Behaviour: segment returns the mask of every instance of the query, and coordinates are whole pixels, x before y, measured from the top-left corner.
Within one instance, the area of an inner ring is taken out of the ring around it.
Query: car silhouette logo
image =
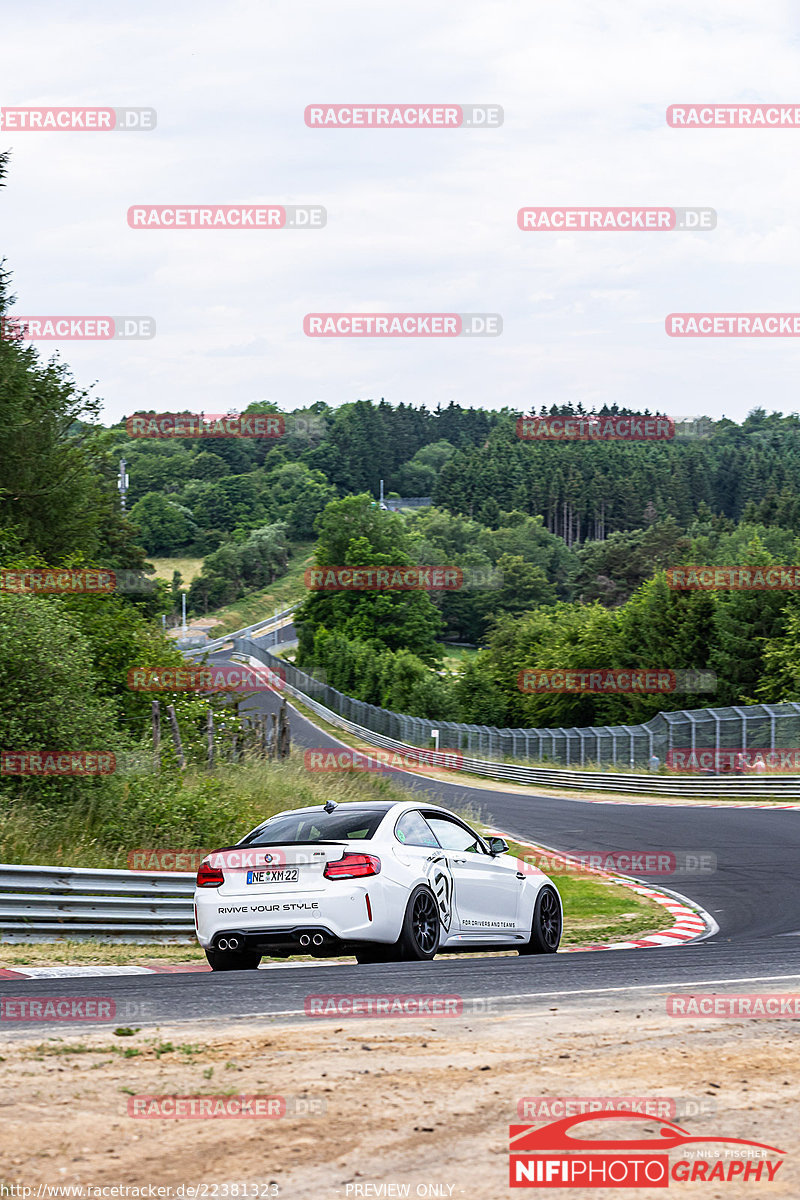
[[[542,1151],[574,1152],[601,1151],[644,1150],[655,1152],[675,1149],[686,1144],[709,1143],[730,1143],[763,1149],[780,1155],[786,1152],[769,1145],[744,1139],[723,1137],[694,1137],[687,1131],[673,1122],[654,1118],[645,1114],[619,1110],[612,1110],[601,1113],[581,1114],[561,1119],[539,1128],[528,1125],[510,1125],[510,1149],[512,1153],[526,1153]],[[607,1119],[622,1119],[628,1121],[641,1121],[659,1126],[657,1136],[628,1140],[586,1138],[570,1133],[572,1127],[587,1121],[591,1122]]]

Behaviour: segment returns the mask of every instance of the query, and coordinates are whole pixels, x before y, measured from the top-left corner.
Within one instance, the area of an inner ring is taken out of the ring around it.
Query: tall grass
[[[66,802],[40,803],[3,798],[0,802],[0,862],[125,869],[129,852],[135,848],[208,849],[232,844],[258,823],[280,811],[333,800],[338,803],[362,800],[404,800],[410,794],[382,775],[357,773],[308,774],[299,752],[282,762],[258,761],[222,765],[212,774],[191,766],[182,777],[171,771],[108,779],[82,799]]]

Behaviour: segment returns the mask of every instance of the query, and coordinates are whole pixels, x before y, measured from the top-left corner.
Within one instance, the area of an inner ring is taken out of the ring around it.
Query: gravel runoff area
[[[508,1000],[452,1017],[367,1018],[342,1016],[242,1023],[188,1022],[159,1029],[82,1032],[77,1023],[54,1025],[47,1040],[28,1041],[21,1025],[0,1046],[4,1086],[0,1102],[0,1183],[58,1187],[81,1185],[72,1195],[92,1197],[91,1187],[163,1187],[162,1197],[278,1196],[298,1200],[377,1196],[508,1197],[508,1126],[522,1120],[540,1124],[563,1113],[518,1108],[524,1097],[640,1098],[656,1116],[669,1114],[693,1136],[750,1139],[788,1151],[773,1182],[670,1182],[686,1198],[764,1196],[786,1198],[800,1196],[800,1153],[797,1149],[800,1050],[793,1021],[668,1017],[664,992],[648,991],[542,998],[514,1010]],[[260,1118],[179,1119],[128,1115],[138,1096],[281,1096],[286,1115]],[[539,1189],[546,1196],[597,1196],[598,1189]],[[638,1136],[607,1120],[590,1135]],[[635,1187],[624,1193],[633,1199],[664,1193]]]

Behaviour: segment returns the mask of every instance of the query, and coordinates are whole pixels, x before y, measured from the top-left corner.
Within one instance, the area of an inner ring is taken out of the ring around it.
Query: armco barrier
[[[201,655],[219,650],[230,645],[234,639],[245,637],[252,637],[253,634],[271,631],[275,627],[286,621],[296,609],[297,605],[293,605],[262,621],[238,630],[214,640],[207,641],[201,646],[184,648],[185,656]]]
[[[767,777],[713,776],[666,776],[654,773],[642,774],[528,766],[460,754],[460,770],[492,779],[530,785],[597,791],[650,794],[665,797],[695,798],[774,799],[791,800],[800,797],[800,775],[788,775]],[[430,748],[429,734],[433,722],[389,712],[346,696],[304,674],[249,638],[234,638],[233,654],[265,664],[287,678],[281,690],[296,698],[323,720],[358,737],[369,744],[399,751]],[[420,729],[420,739],[416,743],[392,737],[350,719],[356,713],[374,717],[373,724],[386,723],[391,719],[409,722]],[[460,752],[458,742],[441,739],[444,730],[479,728],[436,722],[440,732],[440,748]],[[312,695],[312,690],[333,696],[349,714],[337,712]],[[798,720],[800,704],[771,706],[776,709],[788,709],[793,719]],[[519,734],[548,732],[519,730],[485,732]],[[668,713],[664,717],[680,717],[686,713]],[[629,727],[631,732],[648,727]]]
[[[186,942],[194,939],[193,900],[195,873],[129,871],[0,864],[0,940],[7,942],[57,941],[62,940],[124,942]]]

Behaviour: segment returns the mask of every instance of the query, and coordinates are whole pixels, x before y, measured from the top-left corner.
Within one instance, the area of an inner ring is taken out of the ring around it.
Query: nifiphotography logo
[[[531,1125],[510,1125],[510,1187],[598,1187],[668,1187],[673,1182],[724,1182],[740,1181],[770,1183],[782,1165],[784,1151],[763,1143],[731,1137],[696,1137],[674,1122],[616,1109],[599,1114],[580,1114],[558,1120],[538,1128]],[[643,1131],[639,1137],[627,1135],[618,1139],[588,1137],[576,1131],[578,1126],[619,1119]]]

